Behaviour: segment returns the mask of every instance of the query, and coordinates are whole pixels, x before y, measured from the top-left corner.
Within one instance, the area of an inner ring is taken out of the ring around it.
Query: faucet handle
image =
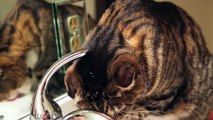
[[[57,103],[52,99],[50,98],[46,89],[49,81],[53,74],[63,66],[69,62],[70,62],[83,57],[84,56],[85,56],[88,51],[89,50],[81,50],[79,51],[78,51],[68,54],[61,58],[57,61],[47,70],[42,79],[34,96],[31,110],[31,114],[30,119],[33,120],[41,119],[45,120],[50,119],[55,119],[62,118],[62,113],[61,109]]]

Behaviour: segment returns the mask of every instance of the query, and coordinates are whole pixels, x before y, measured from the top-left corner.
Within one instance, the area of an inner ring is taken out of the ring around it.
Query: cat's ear
[[[124,50],[120,51],[118,51],[113,59],[109,64],[107,70],[108,77],[112,80],[111,84],[113,85],[111,86],[116,86],[125,91],[128,90],[129,90],[135,86],[135,83],[140,72],[140,66],[138,62],[136,61],[138,61],[136,56],[132,54],[126,53],[126,51]]]
[[[134,67],[130,64],[128,63],[124,63],[126,64],[122,64],[118,69],[116,73],[116,82],[118,86],[123,87],[127,87],[131,85],[133,81],[135,75],[135,71]]]

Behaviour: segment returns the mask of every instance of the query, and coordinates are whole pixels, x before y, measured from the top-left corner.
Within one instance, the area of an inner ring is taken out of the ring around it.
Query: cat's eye
[[[133,66],[129,64],[123,64],[118,70],[116,74],[117,74],[116,76],[117,80],[116,81],[118,86],[123,87],[128,87],[132,82],[134,77],[135,71]]]

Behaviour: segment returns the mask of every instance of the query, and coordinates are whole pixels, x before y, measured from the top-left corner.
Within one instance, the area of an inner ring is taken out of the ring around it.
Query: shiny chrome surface
[[[113,120],[112,118],[107,115],[97,111],[89,110],[76,110],[69,114],[64,117],[64,120]]]
[[[69,62],[80,58],[86,55],[87,51],[88,50],[83,50],[68,54],[57,61],[48,69],[46,73],[41,80],[41,83],[40,83],[36,92],[34,96],[32,106],[30,119],[32,120],[39,119],[44,119],[42,120],[49,119],[55,119],[62,118],[62,113],[61,109],[57,103],[52,99],[48,96],[48,92],[46,90],[48,83],[53,74],[63,66]]]

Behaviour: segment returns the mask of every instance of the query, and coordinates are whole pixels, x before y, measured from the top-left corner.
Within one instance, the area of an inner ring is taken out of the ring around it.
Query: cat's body
[[[34,80],[40,80],[45,71],[58,59],[57,52],[54,30],[52,13],[51,5],[41,0],[18,0],[15,6],[12,11],[8,14],[2,23],[0,27],[0,100],[6,100],[12,90],[15,90],[21,86],[27,81],[33,83],[39,82]],[[74,15],[78,15],[82,17],[83,25],[82,25],[85,29],[82,28],[85,34],[86,26],[86,20],[84,15],[84,11],[82,8],[68,4],[64,4],[57,6],[61,13],[61,19],[63,20],[63,24],[67,22],[65,18]],[[64,82],[60,82],[62,86],[59,85],[58,87],[62,87]],[[55,89],[54,87],[49,89]]]
[[[106,113],[112,116],[116,119],[129,120],[206,120],[213,106],[213,57],[206,47],[202,34],[198,26],[188,14],[180,8],[168,2],[155,2],[151,0],[117,0],[103,15],[96,27],[88,34],[84,47],[90,51],[84,58],[75,62],[67,71],[65,78],[65,82],[69,95],[76,100],[76,102],[80,109],[95,109]]]

